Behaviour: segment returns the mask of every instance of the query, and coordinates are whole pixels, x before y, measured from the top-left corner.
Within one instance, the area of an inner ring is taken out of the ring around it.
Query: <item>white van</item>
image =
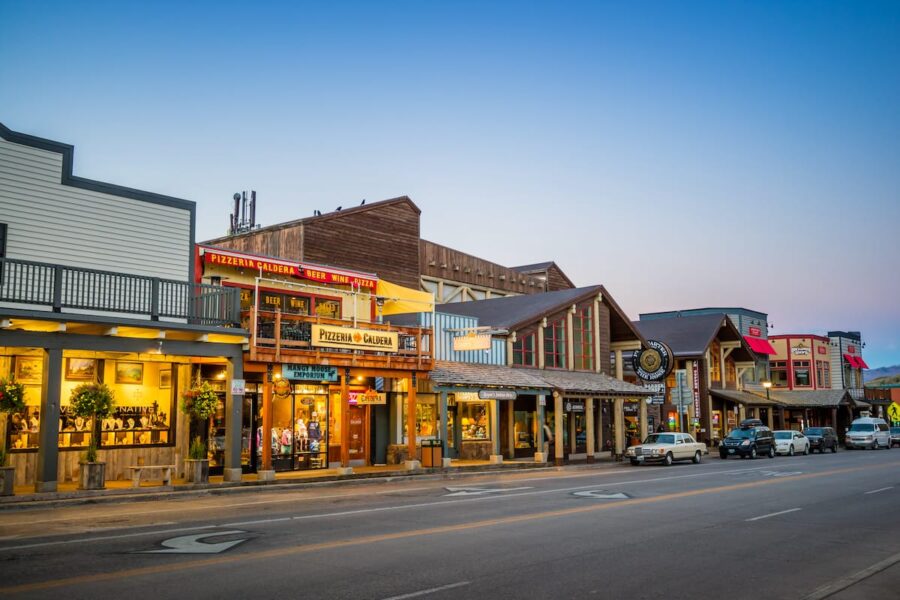
[[[863,448],[876,449],[880,447],[889,449],[891,447],[890,438],[890,430],[888,425],[885,420],[880,418],[865,417],[854,420],[851,424],[845,436],[845,446],[848,450],[855,448]]]

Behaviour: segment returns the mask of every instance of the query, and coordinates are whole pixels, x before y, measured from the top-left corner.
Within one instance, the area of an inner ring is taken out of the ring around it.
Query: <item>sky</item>
[[[632,319],[642,312],[710,306],[740,306],[768,313],[773,333],[861,331],[872,368],[900,363],[900,2],[402,2],[61,2],[0,0],[0,121],[13,130],[75,145],[76,175],[193,200],[198,204],[197,240],[224,235],[233,192],[257,190],[259,223],[270,224],[406,194],[422,209],[422,237],[508,266],[555,260],[578,286],[603,283]]]

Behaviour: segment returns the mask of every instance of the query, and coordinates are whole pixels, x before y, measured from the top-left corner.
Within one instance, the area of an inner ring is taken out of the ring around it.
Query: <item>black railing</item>
[[[143,315],[155,321],[161,318],[184,319],[187,323],[214,326],[234,326],[240,323],[239,289],[150,277],[11,259],[0,259],[0,301],[20,304],[50,306],[54,312],[71,309]]]

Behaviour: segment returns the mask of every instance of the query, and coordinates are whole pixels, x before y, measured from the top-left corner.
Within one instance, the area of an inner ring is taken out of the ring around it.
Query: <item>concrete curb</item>
[[[550,472],[586,470],[605,470],[628,463],[603,462],[558,466],[534,463],[511,463],[470,467],[428,468],[412,472],[404,470],[344,475],[328,475],[305,480],[285,479],[270,481],[251,481],[159,486],[131,489],[81,490],[65,492],[50,492],[4,497],[0,497],[0,511],[23,510],[112,503],[137,502],[241,493],[284,491],[315,487],[384,484],[400,481],[420,480],[427,481],[451,480],[491,474],[524,472]]]

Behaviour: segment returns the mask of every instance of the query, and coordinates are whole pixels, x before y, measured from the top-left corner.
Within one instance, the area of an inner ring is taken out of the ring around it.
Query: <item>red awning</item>
[[[751,348],[756,354],[771,355],[775,355],[777,353],[773,346],[765,339],[748,336],[744,336],[745,340]]]
[[[870,368],[860,355],[856,357],[859,367],[863,369],[868,369]]]
[[[852,368],[864,368],[860,365],[856,356],[849,354],[845,353],[843,356]]]

